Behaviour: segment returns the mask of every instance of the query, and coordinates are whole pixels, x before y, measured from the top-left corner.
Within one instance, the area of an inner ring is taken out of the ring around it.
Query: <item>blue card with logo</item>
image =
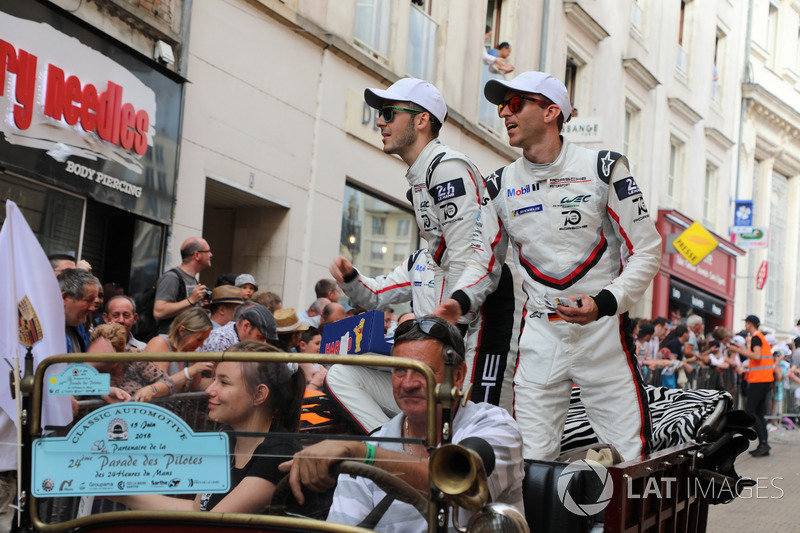
[[[110,388],[110,374],[102,374],[94,367],[85,363],[74,363],[69,365],[60,373],[49,377],[47,381],[47,390],[50,395],[71,395],[75,396],[94,395],[105,395],[109,394]]]
[[[228,491],[230,483],[230,467],[228,435],[222,432],[196,433],[177,415],[161,407],[145,403],[130,402],[109,405],[94,411],[75,423],[66,437],[36,439],[33,444],[32,493],[38,497],[89,495],[148,494],[223,493]]]

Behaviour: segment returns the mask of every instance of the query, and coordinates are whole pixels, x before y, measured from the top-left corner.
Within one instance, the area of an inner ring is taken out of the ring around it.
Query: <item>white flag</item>
[[[35,316],[40,328],[36,330],[35,338],[39,339],[33,346],[34,366],[47,357],[66,352],[64,307],[59,285],[44,251],[15,203],[9,199],[6,203],[6,218],[0,231],[0,353],[2,369],[0,376],[0,434],[6,435],[10,433],[8,425],[17,423],[16,402],[11,396],[8,376],[15,357],[19,359],[20,371],[24,374],[26,347],[18,341],[21,318]],[[69,396],[50,396],[45,390],[43,397],[43,425],[66,425],[72,421],[71,401]],[[0,456],[0,470],[15,469],[16,455],[8,452],[3,441]],[[51,366],[47,376],[57,373],[64,368],[64,364]],[[7,463],[13,459],[14,464],[8,468]]]

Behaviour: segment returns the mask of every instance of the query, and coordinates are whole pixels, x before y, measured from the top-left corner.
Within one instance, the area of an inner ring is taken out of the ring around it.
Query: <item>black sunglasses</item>
[[[527,100],[533,102],[550,105],[550,103],[544,100],[522,95],[516,95],[502,102],[497,105],[498,115],[500,115],[505,107],[507,107],[511,113],[517,113],[520,109],[522,104],[522,100]]]
[[[451,332],[450,328],[435,319],[429,318],[420,318],[406,321],[400,324],[395,330],[394,336],[395,342],[402,341],[403,336],[409,333],[416,327],[426,335],[435,339],[448,347],[455,348],[457,344]]]
[[[406,108],[394,106],[386,106],[381,108],[379,112],[380,117],[387,123],[391,122],[393,120],[395,111],[408,112],[408,113],[417,114],[425,112],[425,111]]]

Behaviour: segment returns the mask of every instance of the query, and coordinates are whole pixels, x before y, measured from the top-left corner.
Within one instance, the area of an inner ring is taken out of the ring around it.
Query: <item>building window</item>
[[[483,96],[483,88],[490,79],[504,79],[503,75],[490,66],[484,60],[481,64],[481,75],[479,93],[479,110],[478,119],[479,123],[500,137],[505,130],[504,121],[498,117],[497,107],[486,100]],[[502,0],[488,0],[486,14],[485,23],[489,33],[488,38],[483,42],[489,53],[501,43],[500,30],[502,7]]]
[[[670,141],[669,164],[667,183],[667,203],[669,207],[680,207],[680,194],[682,190],[683,157],[684,143],[673,137]]]
[[[704,225],[714,230],[715,224],[714,216],[716,212],[716,202],[718,191],[717,179],[718,171],[717,167],[711,163],[707,163],[706,168],[703,201],[703,213]]]
[[[632,2],[631,19],[631,24],[632,28],[639,37],[643,35],[644,4],[644,0],[635,0]]]
[[[626,101],[624,121],[623,140],[623,154],[628,158],[631,174],[637,177],[638,163],[638,151],[639,123],[640,109],[629,101]]]
[[[387,247],[385,243],[379,242],[372,242],[371,247],[371,257],[370,257],[373,261],[377,261],[382,262],[387,251]]]
[[[386,217],[372,217],[372,234],[378,236],[384,236],[386,233]]]
[[[490,35],[488,44],[490,48],[496,48],[501,41],[500,33],[500,29],[502,10],[502,0],[488,0],[487,5],[486,20],[485,24],[490,28]]]
[[[778,28],[778,6],[774,3],[770,2],[768,10],[767,29],[767,39],[766,43],[768,52],[774,56],[776,51]]]
[[[411,219],[401,219],[398,220],[396,236],[399,237],[406,237],[410,234]]]
[[[575,96],[578,77],[578,73],[580,66],[579,62],[571,55],[568,55],[565,71],[565,83],[571,103],[575,103]]]
[[[721,102],[721,68],[724,51],[725,35],[719,27],[717,29],[715,40],[714,57],[714,61],[712,73],[712,86],[711,97],[712,101],[718,104]]]
[[[438,25],[434,20],[419,7],[412,2],[410,7],[408,41],[406,60],[406,71],[411,76],[427,80],[432,80],[434,73],[434,68],[436,36]]]
[[[0,227],[5,219],[5,200],[11,200],[16,203],[46,254],[70,254],[78,257],[82,256],[81,228],[84,221],[85,200],[75,195],[25,179],[0,172]]]
[[[789,195],[788,178],[773,172],[772,179],[772,189],[770,197],[769,234],[768,263],[768,274],[765,287],[767,323],[771,325],[773,329],[783,329],[788,325],[784,318],[784,307],[790,305],[790,300],[785,297],[785,281],[787,234],[787,220],[786,200]]]
[[[372,276],[388,273],[396,267],[398,261],[393,256],[403,250],[405,258],[410,250],[417,250],[419,242],[418,234],[411,229],[416,226],[413,212],[403,207],[396,205],[358,188],[348,183],[345,188],[340,239],[340,253],[364,272],[378,272]]]
[[[684,1],[680,1],[680,8],[677,49],[676,68],[679,73],[685,77],[688,72],[688,42],[686,29],[688,22],[688,14],[687,3]]]
[[[355,23],[354,35],[357,43],[385,58],[388,54],[389,48],[389,35],[391,8],[391,0],[357,0],[356,4]]]
[[[407,245],[403,244],[395,244],[393,251],[393,258],[395,262],[400,262],[404,261],[408,258],[409,254],[409,250]]]
[[[799,26],[796,35],[794,59],[792,67],[792,71],[797,74],[800,74],[800,28]]]

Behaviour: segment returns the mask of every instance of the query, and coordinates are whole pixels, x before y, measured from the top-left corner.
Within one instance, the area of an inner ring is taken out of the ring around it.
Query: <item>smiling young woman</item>
[[[262,513],[270,503],[275,487],[284,475],[277,466],[302,448],[299,441],[284,434],[298,430],[306,378],[294,363],[224,361],[217,365],[213,382],[207,389],[210,420],[223,424],[222,430],[229,434],[231,465],[231,489],[225,494],[198,494],[192,501],[161,495],[145,495],[123,496],[112,498],[135,510],[173,510],[251,513]],[[277,352],[275,347],[255,341],[243,341],[229,348],[229,352]]]

